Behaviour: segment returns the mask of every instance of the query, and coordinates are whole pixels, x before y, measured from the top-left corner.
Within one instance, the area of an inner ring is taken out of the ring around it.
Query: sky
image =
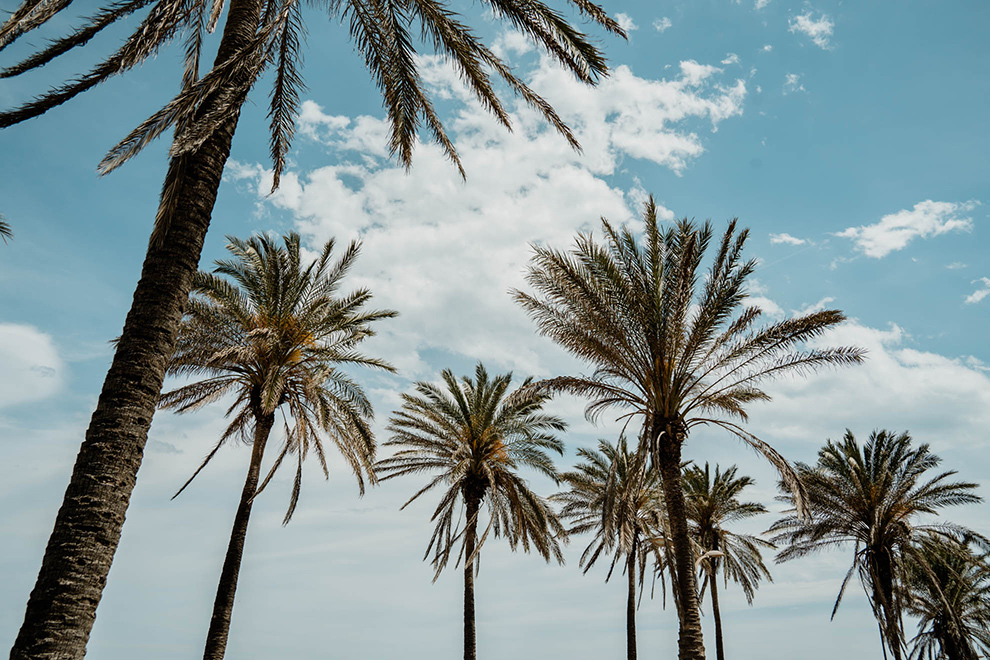
[[[378,439],[402,392],[448,368],[468,376],[477,361],[520,380],[581,372],[585,367],[541,336],[507,292],[521,287],[532,243],[568,249],[578,231],[600,233],[600,217],[638,229],[643,201],[653,194],[665,221],[687,216],[722,227],[734,216],[751,231],[746,253],[760,262],[750,286],[751,299],[774,319],[824,307],[842,309],[850,319],[822,342],[867,348],[865,365],[773,384],[773,401],[752,406],[749,428],[793,461],[813,462],[818,447],[849,429],[864,440],[873,429],[907,430],[967,481],[981,482],[990,468],[986,447],[990,418],[990,228],[988,23],[990,6],[982,2],[884,4],[777,0],[616,1],[604,5],[628,30],[627,42],[584,25],[609,57],[612,75],[593,88],[581,85],[474,2],[454,5],[573,128],[584,149],[577,153],[516,101],[510,101],[514,132],[508,133],[484,114],[443,61],[426,54],[418,61],[467,170],[465,182],[434,145],[420,144],[408,173],[388,156],[382,104],[342,26],[310,13],[305,75],[308,85],[287,173],[273,195],[266,136],[267,79],[254,90],[239,125],[200,266],[224,256],[225,235],[298,231],[311,250],[330,238],[363,241],[349,287],[370,286],[376,306],[400,311],[364,348],[396,365],[399,374],[355,373],[375,403]],[[0,646],[13,643],[67,479],[137,281],[166,164],[167,143],[156,143],[119,171],[101,179],[94,170],[102,155],[179,87],[178,47],[32,122],[0,131],[0,209],[14,228],[14,240],[0,248]],[[293,475],[283,473],[255,503],[230,635],[231,658],[457,658],[461,651],[461,574],[450,569],[437,580],[423,558],[431,528],[429,499],[398,511],[420,483],[397,479],[360,496],[342,462],[332,461],[329,483],[310,465],[294,520],[281,527]],[[232,445],[175,501],[169,498],[198,465],[224,426],[222,404],[191,415],[157,414],[89,649],[93,659],[170,658],[197,653],[205,637],[217,578],[250,452]],[[621,658],[624,652],[624,581],[577,567],[586,539],[572,539],[562,567],[508,549],[500,538],[486,543],[477,584],[479,654],[489,660],[528,657]],[[722,596],[726,646],[737,660],[881,656],[875,626],[861,589],[850,590],[833,622],[828,618],[853,548],[771,567],[775,581],[761,587],[751,608],[731,584]],[[742,530],[759,533],[779,514],[773,469],[725,434],[700,429],[688,440],[688,458],[738,467],[757,481],[747,494],[772,510]],[[0,107],[9,108],[91,65],[125,34],[123,27],[30,78],[0,81]],[[569,422],[560,469],[573,465],[576,449],[618,436],[615,420],[585,421],[581,399],[562,397],[548,407]],[[639,609],[641,655],[674,655],[677,617],[657,594]],[[985,505],[948,510],[945,517],[990,535]],[[35,35],[0,55],[7,67],[53,33]],[[527,475],[537,493],[554,493],[552,481]],[[703,615],[710,657],[715,657],[708,606]]]

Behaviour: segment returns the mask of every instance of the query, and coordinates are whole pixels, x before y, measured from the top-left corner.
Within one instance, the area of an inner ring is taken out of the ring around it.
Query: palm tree
[[[686,467],[683,474],[683,482],[690,532],[700,552],[700,564],[705,572],[707,586],[710,590],[715,631],[716,653],[717,660],[724,660],[723,634],[718,593],[718,572],[721,567],[726,586],[730,579],[741,586],[748,603],[752,604],[753,598],[761,580],[773,581],[771,575],[763,561],[760,549],[775,548],[773,544],[759,537],[731,532],[724,526],[768,512],[764,505],[753,502],[740,502],[739,497],[742,490],[755,482],[748,476],[737,476],[737,467],[733,465],[723,472],[716,466],[713,476],[706,461],[704,469],[694,465]]]
[[[580,448],[577,453],[583,462],[575,466],[575,470],[561,475],[561,480],[571,488],[550,498],[562,503],[561,517],[572,522],[568,535],[592,533],[593,537],[581,556],[580,563],[586,573],[602,555],[612,554],[611,564],[605,581],[609,580],[615,567],[624,557],[628,584],[627,597],[627,660],[635,660],[637,656],[635,612],[636,608],[637,580],[636,569],[639,564],[639,582],[642,589],[647,561],[651,556],[661,556],[655,541],[662,533],[658,523],[662,508],[662,492],[658,473],[646,469],[644,456],[635,450],[630,451],[625,436],[621,436],[615,446],[600,439],[598,451]]]
[[[749,231],[736,232],[736,221],[729,222],[703,285],[699,284],[699,270],[713,233],[710,223],[699,226],[685,219],[661,230],[652,198],[645,205],[644,234],[640,243],[628,228],[617,229],[603,219],[606,242],[600,245],[590,234],[579,234],[574,250],[568,253],[536,245],[527,278],[537,295],[515,292],[516,300],[530,313],[541,332],[596,369],[591,375],[565,376],[543,381],[538,387],[551,392],[564,391],[592,398],[586,413],[593,419],[609,408],[622,408],[625,416],[642,416],[644,430],[642,444],[661,476],[676,566],[676,588],[680,605],[679,657],[683,660],[703,660],[704,652],[691,544],[681,483],[681,450],[691,430],[705,424],[725,429],[767,457],[800,497],[800,484],[784,457],[740,426],[747,418],[745,404],[771,398],[760,386],[775,376],[861,362],[863,351],[856,348],[822,348],[803,345],[845,320],[838,310],[824,310],[759,326],[761,311],[756,307],[744,307],[746,281],[757,263],[740,258]]]
[[[137,26],[120,48],[88,72],[15,109],[0,114],[0,129],[37,116],[116,75],[133,69],[177,38],[184,38],[184,65],[178,94],[116,145],[99,165],[101,173],[113,170],[167,130],[174,129],[170,160],[141,277],[43,559],[41,569],[12,652],[14,658],[82,657],[119,538],[158,397],[196,270],[242,105],[264,70],[273,68],[269,110],[274,178],[277,187],[291,141],[303,83],[301,72],[303,17],[300,0],[229,0],[212,69],[200,76],[206,34],[219,28],[225,0],[122,0],[104,5],[70,33],[47,44],[37,53],[0,71],[0,77],[20,76],[84,45],[107,28],[137,13]],[[408,168],[421,125],[460,168],[457,154],[433,107],[417,68],[415,34],[420,33],[428,48],[447,57],[479,101],[506,126],[510,118],[493,85],[492,72],[576,146],[575,138],[550,105],[522,82],[443,1],[335,0],[316,4],[345,24],[382,95],[391,127],[390,148]],[[608,73],[604,57],[587,36],[541,0],[489,0],[493,14],[525,33],[566,69],[590,85]],[[0,26],[0,50],[63,13],[72,0],[25,0]],[[567,0],[567,4],[610,32],[625,36],[618,24],[590,0]]]
[[[376,467],[382,481],[409,474],[431,473],[430,481],[405,503],[402,508],[441,484],[445,489],[430,520],[436,523],[424,559],[432,553],[436,580],[456,549],[456,562],[464,561],[464,660],[476,660],[474,581],[481,549],[489,534],[506,537],[513,551],[520,545],[527,553],[531,546],[548,562],[551,558],[564,562],[558,541],[566,536],[566,531],[547,501],[534,493],[516,471],[525,466],[557,481],[558,476],[547,450],[562,454],[564,444],[551,433],[565,430],[565,424],[560,418],[541,412],[550,395],[525,389],[531,381],[527,378],[519,389],[507,394],[513,374],[509,373],[490,378],[481,362],[476,367],[474,380],[464,376],[459,382],[449,369],[442,372],[444,387],[425,382],[415,384],[416,394],[403,394],[403,407],[393,415],[387,428],[394,435],[385,445],[400,448],[392,457],[379,461]],[[488,522],[479,536],[482,507],[488,509]],[[463,527],[460,511],[461,504],[464,510]]]
[[[229,395],[236,397],[227,411],[232,420],[214,448],[176,496],[181,493],[227,442],[237,438],[252,445],[251,458],[221,573],[203,659],[218,660],[224,657],[238,577],[252,505],[288,455],[295,457],[296,473],[284,524],[290,520],[299,500],[304,459],[312,450],[327,478],[328,472],[323,436],[324,432],[353,470],[363,495],[365,478],[374,483],[375,442],[368,424],[374,413],[363,391],[341,368],[354,365],[393,370],[386,362],[359,354],[355,347],[373,333],[371,324],[396,315],[392,311],[364,311],[371,294],[366,288],[338,297],[341,282],[358,255],[359,245],[353,242],[334,263],[330,261],[335,241],[328,241],[316,261],[306,266],[301,259],[299,234],[285,235],[283,248],[270,236],[255,236],[247,240],[229,238],[230,260],[218,262],[214,273],[198,272],[180,331],[177,349],[168,369],[171,375],[203,378],[163,394],[158,405],[184,414]],[[279,411],[285,419],[285,439],[265,480],[258,486],[267,443]]]
[[[920,561],[909,562],[907,577],[910,593],[906,608],[907,612],[918,618],[918,633],[912,641],[911,660],[975,660],[990,654],[990,570],[985,555],[979,555],[973,550],[971,541],[956,542],[942,538],[929,536],[920,543]]]
[[[905,646],[902,619],[905,604],[903,590],[907,562],[923,560],[916,543],[927,533],[963,539],[970,531],[948,522],[924,522],[925,517],[936,515],[942,507],[980,502],[981,498],[972,491],[978,486],[974,483],[947,481],[956,471],[944,471],[933,477],[928,476],[942,461],[924,443],[914,449],[908,432],[897,434],[884,430],[874,431],[863,447],[848,429],[840,442],[829,441],[819,450],[817,463],[812,467],[798,462],[797,469],[806,489],[810,517],[786,516],[770,527],[775,542],[788,545],[776,556],[779,563],[837,546],[854,544],[853,561],[842,583],[832,613],[834,617],[850,579],[857,573],[877,619],[885,657],[889,649],[895,660],[901,660]]]
[[[9,224],[6,220],[4,216],[0,213],[0,237],[6,245],[7,240],[13,237],[13,232]]]

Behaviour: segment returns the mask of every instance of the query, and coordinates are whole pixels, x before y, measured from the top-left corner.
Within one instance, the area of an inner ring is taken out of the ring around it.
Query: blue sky
[[[279,192],[269,197],[264,84],[258,85],[241,121],[204,252],[204,266],[223,254],[224,234],[299,230],[311,247],[331,236],[365,241],[351,284],[371,286],[377,305],[401,311],[367,347],[400,367],[399,376],[362,375],[376,405],[379,430],[411,381],[434,378],[444,366],[466,374],[479,358],[493,370],[543,377],[581,369],[534,329],[506,292],[521,284],[532,241],[567,247],[577,230],[597,230],[599,216],[635,224],[644,196],[653,193],[668,217],[710,218],[719,226],[736,215],[752,231],[747,254],[762,260],[751,293],[772,317],[824,305],[844,310],[852,320],[828,340],[869,348],[865,366],[773,386],[774,402],[754,407],[751,428],[793,460],[811,461],[819,444],[849,428],[864,439],[873,428],[907,429],[968,480],[980,481],[990,468],[984,448],[990,423],[990,258],[987,107],[990,103],[988,4],[873,3],[701,0],[682,3],[613,2],[605,6],[631,29],[628,42],[598,34],[615,74],[594,90],[583,88],[470,3],[461,9],[576,130],[585,152],[577,154],[521,107],[514,107],[515,131],[507,135],[482,114],[443,63],[427,56],[420,64],[466,163],[466,184],[433,146],[421,145],[408,175],[386,157],[380,101],[340,26],[309,16],[306,101],[288,173]],[[0,567],[0,644],[13,641],[65,485],[136,282],[164,170],[167,143],[156,144],[111,177],[94,174],[102,154],[170,96],[179,83],[175,50],[30,123],[0,131],[0,208],[16,230],[15,241],[0,248]],[[280,528],[291,475],[276,482],[255,507],[231,634],[230,657],[456,658],[460,637],[460,576],[453,570],[431,585],[432,570],[420,560],[429,536],[429,502],[397,512],[415,483],[391,483],[360,498],[343,465],[335,465],[328,485],[312,469],[293,522]],[[169,501],[224,426],[219,409],[194,416],[157,416],[120,548],[91,640],[92,658],[167,658],[198,652],[249,452],[232,447],[178,499]],[[574,539],[562,568],[488,544],[478,582],[479,648],[484,658],[622,656],[624,585],[576,567],[582,539]],[[852,550],[774,568],[775,582],[761,589],[751,609],[731,586],[725,596],[726,643],[736,658],[817,658],[878,656],[876,632],[861,592],[851,591],[834,622],[827,618]],[[727,437],[699,431],[687,450],[693,458],[733,464],[758,480],[749,497],[773,503],[774,472]],[[0,83],[0,106],[8,108],[95,61],[90,51],[31,77]],[[641,654],[674,652],[675,613],[646,599],[640,611]],[[582,401],[562,398],[553,409],[570,420],[564,468],[576,449],[618,432],[609,419],[594,427],[582,419]],[[947,516],[990,534],[984,507],[951,510]],[[41,35],[3,53],[5,66],[42,42]],[[124,31],[93,43],[105,52]],[[554,486],[533,477],[533,487],[548,495]]]

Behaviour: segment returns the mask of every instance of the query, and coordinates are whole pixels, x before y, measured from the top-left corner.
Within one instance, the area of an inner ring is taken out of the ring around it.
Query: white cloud
[[[802,245],[808,242],[804,239],[797,238],[786,233],[775,234],[771,232],[770,237],[770,244]]]
[[[956,261],[947,265],[946,268],[950,270],[957,270],[964,269],[968,267],[965,263]]]
[[[826,14],[822,13],[820,18],[816,20],[812,18],[812,12],[810,11],[798,16],[789,21],[789,31],[793,33],[802,33],[808,36],[812,40],[814,44],[825,50],[830,49],[830,39],[833,33],[834,24]]]
[[[756,10],[761,10],[767,6],[771,0],[756,0],[754,6]]]
[[[978,203],[973,201],[962,203],[937,202],[927,200],[916,204],[911,210],[905,209],[883,217],[877,224],[849,228],[837,234],[837,236],[852,239],[855,243],[857,248],[867,256],[874,258],[881,258],[895,251],[903,249],[911,241],[916,238],[926,238],[954,231],[969,231],[972,227],[972,219],[960,215],[973,210]]]
[[[544,60],[531,75],[532,86],[544,94],[572,127],[585,150],[577,154],[534,113],[518,105],[512,107],[513,133],[505,131],[471,100],[449,122],[450,133],[461,154],[468,177],[464,183],[436,146],[420,144],[410,173],[382,159],[353,134],[363,122],[384,131],[385,121],[364,117],[347,122],[321,120],[315,135],[342,155],[343,162],[308,172],[288,171],[279,190],[269,197],[270,173],[259,165],[231,167],[231,176],[257,184],[258,198],[292,214],[301,231],[313,241],[361,237],[365,246],[352,283],[372,288],[376,305],[398,309],[402,316],[374,338],[377,353],[396,363],[406,376],[430,373],[424,351],[441,351],[484,360],[528,373],[549,373],[548,354],[564,360],[563,354],[550,350],[506,292],[525,285],[522,277],[532,242],[569,246],[578,227],[599,231],[601,215],[618,224],[636,219],[644,192],[639,185],[626,192],[607,183],[623,158],[646,159],[678,173],[705,151],[701,139],[682,124],[703,119],[713,126],[741,113],[746,90],[743,81],[720,84],[720,68],[684,61],[676,79],[659,81],[640,78],[623,65],[596,88],[586,87]],[[455,95],[458,81],[439,60],[424,60],[423,78]],[[674,218],[670,209],[660,209],[665,218]],[[308,116],[321,117],[311,108]]]
[[[727,53],[726,58],[721,60],[721,64],[726,65],[732,65],[740,63],[740,59],[738,55],[734,53]]]
[[[786,95],[796,92],[801,91],[801,92],[806,91],[804,86],[800,82],[801,74],[788,73],[785,77],[785,81],[783,87],[783,94]]]
[[[662,33],[669,29],[672,25],[671,20],[667,17],[662,17],[662,18],[654,20],[653,25],[654,29],[659,32]]]
[[[770,44],[766,44],[762,47],[761,51],[767,53],[772,52],[773,48],[774,47]]]
[[[965,304],[974,304],[979,302],[988,296],[990,296],[990,278],[982,277],[976,280],[973,280],[972,284],[980,283],[980,286],[971,294],[965,298]]]
[[[638,26],[630,16],[624,13],[617,13],[615,16],[615,20],[623,30],[627,32],[627,33],[638,29]]]
[[[0,408],[41,400],[57,392],[62,385],[64,374],[64,365],[50,336],[31,326],[5,323],[0,323],[0,374],[4,374],[0,381]]]

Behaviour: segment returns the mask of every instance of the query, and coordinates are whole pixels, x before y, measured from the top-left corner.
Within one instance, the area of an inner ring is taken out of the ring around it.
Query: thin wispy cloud
[[[654,29],[659,32],[662,33],[672,27],[672,21],[667,17],[663,17],[658,19],[654,20],[653,25]]]
[[[809,37],[813,43],[823,49],[827,50],[831,48],[830,40],[833,35],[834,23],[826,14],[822,13],[820,17],[816,19],[812,18],[812,13],[810,10],[805,13],[793,18],[789,22],[789,31],[793,33],[801,33]]]
[[[721,60],[721,64],[726,65],[732,65],[740,63],[740,59],[738,55],[734,53],[727,53],[725,59]]]
[[[971,294],[965,298],[965,304],[974,304],[979,302],[988,296],[990,296],[990,278],[982,277],[976,280],[973,280],[972,284],[979,284],[976,290]]]
[[[807,240],[795,237],[787,233],[772,233],[769,235],[771,244],[803,245],[807,243]]]
[[[770,2],[770,0],[756,0],[754,7],[757,11],[761,10],[767,6]]]
[[[972,230],[972,219],[963,215],[973,210],[978,202],[952,203],[927,200],[917,204],[911,209],[906,209],[884,216],[875,224],[849,228],[835,235],[853,240],[857,249],[868,257],[879,259],[904,248],[916,238],[928,238],[952,232]]]

